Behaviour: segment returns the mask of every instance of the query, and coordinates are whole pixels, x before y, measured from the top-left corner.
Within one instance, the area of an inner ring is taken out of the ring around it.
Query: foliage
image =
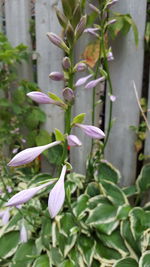
[[[141,206],[145,192],[149,190],[150,186],[149,180],[150,168],[149,164],[143,167],[135,185],[121,189],[118,185],[121,177],[119,171],[108,162],[103,160],[94,165],[94,172],[89,184],[85,179],[87,178],[76,173],[72,173],[68,174],[65,186],[67,196],[64,207],[64,211],[60,215],[56,216],[54,221],[50,220],[46,206],[45,197],[47,190],[42,192],[39,196],[29,202],[20,209],[12,208],[10,212],[12,216],[8,224],[1,227],[0,234],[0,244],[3,244],[0,252],[1,266],[5,266],[8,261],[12,267],[21,264],[25,266],[41,266],[40,264],[46,264],[42,266],[100,266],[127,266],[133,264],[129,266],[145,266],[146,262],[149,262],[150,231],[149,212],[149,202]],[[40,174],[33,176],[33,173],[23,174],[22,170],[14,171],[7,178],[7,186],[14,180],[16,183],[15,189],[19,190],[35,184],[39,181],[43,181],[51,178],[50,174]],[[24,223],[28,232],[28,243],[20,243],[19,233],[22,223]],[[15,192],[1,194],[0,206],[3,206],[3,202]]]

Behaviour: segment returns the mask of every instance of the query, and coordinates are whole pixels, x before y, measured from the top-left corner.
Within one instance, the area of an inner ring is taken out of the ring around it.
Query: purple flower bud
[[[14,148],[12,151],[13,154],[16,154],[17,153],[19,148]]]
[[[3,209],[1,212],[0,210],[0,218],[2,218],[5,212]]]
[[[50,182],[43,184],[37,187],[27,189],[23,190],[16,194],[11,198],[9,200],[6,204],[6,206],[17,206],[25,203],[31,199],[33,197],[42,189],[53,183],[54,183],[54,181],[50,181]]]
[[[112,6],[118,2],[118,0],[112,0],[111,2],[107,4],[107,7],[111,7]]]
[[[110,25],[115,23],[116,21],[116,19],[111,19],[113,20],[108,21],[107,25]]]
[[[80,140],[79,140],[77,136],[73,135],[68,135],[70,136],[67,136],[68,145],[71,146],[81,146],[82,144]]]
[[[3,216],[2,217],[2,221],[3,225],[6,225],[9,221],[10,215],[9,208],[5,210]]]
[[[97,127],[95,126],[90,125],[76,124],[76,126],[82,129],[86,135],[90,136],[92,138],[97,139],[101,139],[105,137],[105,135],[103,131]]]
[[[89,5],[90,9],[98,14],[100,14],[100,10],[92,4],[90,3]]]
[[[26,139],[22,138],[24,139],[21,139],[22,143],[26,143]]]
[[[110,100],[113,102],[117,101],[116,100],[116,96],[112,95],[110,95]]]
[[[95,32],[99,31],[99,28],[88,28],[84,30],[84,33],[88,33],[97,37],[99,37],[99,35]]]
[[[86,64],[81,62],[82,63],[77,63],[74,69],[76,71],[81,72],[86,70],[87,69],[87,65]]]
[[[85,15],[83,16],[82,16],[80,20],[78,25],[76,26],[75,31],[75,36],[76,40],[79,38],[85,29],[87,20],[87,16]]]
[[[88,89],[94,88],[95,87],[101,82],[105,80],[105,77],[101,77],[95,80],[93,80],[86,84],[85,88]]]
[[[28,240],[28,236],[27,231],[24,225],[24,223],[21,227],[20,232],[20,242],[22,243],[26,243]]]
[[[56,141],[54,142],[53,142],[49,144],[42,146],[35,147],[29,148],[26,149],[22,151],[16,155],[15,156],[8,164],[8,166],[14,166],[12,167],[23,165],[31,162],[44,151],[47,149],[52,147],[61,143],[60,141]]]
[[[69,49],[63,40],[57,35],[51,32],[48,32],[47,35],[49,39],[52,43],[65,51],[67,52],[65,53],[69,53]]]
[[[64,69],[68,70],[71,66],[71,63],[69,58],[68,57],[64,57],[62,61],[62,65]]]
[[[55,102],[55,101],[51,99],[45,94],[41,92],[35,91],[28,93],[27,96],[37,103],[40,104],[54,104]]]
[[[49,74],[49,78],[50,78],[55,81],[60,81],[64,80],[64,75],[62,73],[58,72],[52,72]]]
[[[94,75],[92,74],[91,73],[90,75],[83,77],[78,80],[75,85],[77,87],[84,85],[88,80],[89,79]]]
[[[114,60],[114,57],[112,52],[108,52],[107,57],[108,61],[110,61]]]
[[[12,188],[9,186],[7,186],[7,190],[9,194],[10,193],[12,192]]]
[[[65,199],[65,195],[64,180],[66,172],[66,165],[64,165],[62,169],[62,171],[59,179],[55,185],[54,186],[49,195],[48,203],[48,207],[51,218],[54,218],[58,213],[62,207]]]
[[[65,100],[65,101],[72,102],[74,100],[75,96],[73,90],[70,88],[66,87],[63,91],[62,93]]]

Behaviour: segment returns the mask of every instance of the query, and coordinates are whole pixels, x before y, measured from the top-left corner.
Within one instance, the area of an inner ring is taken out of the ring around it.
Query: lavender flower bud
[[[6,204],[6,206],[16,206],[21,205],[25,203],[31,199],[33,197],[42,189],[53,183],[54,183],[54,181],[50,181],[50,182],[43,184],[37,187],[27,189],[23,190],[16,194],[11,198],[9,200]]]
[[[62,169],[62,171],[59,179],[55,185],[54,186],[49,195],[48,204],[48,208],[51,218],[53,218],[57,215],[61,208],[63,204],[65,199],[65,195],[64,180],[66,172],[66,165],[64,165]]]
[[[101,82],[105,80],[105,77],[101,77],[95,80],[93,80],[86,84],[85,88],[88,89],[94,88],[95,87]]]
[[[28,236],[27,231],[24,225],[24,223],[21,227],[20,232],[20,242],[22,243],[26,243],[28,240]]]
[[[116,19],[111,19],[113,20],[108,21],[107,25],[110,25],[115,23],[116,21]]]
[[[81,146],[82,144],[80,140],[79,140],[77,136],[73,135],[69,135],[68,137],[67,135],[67,141],[69,146]]]
[[[77,63],[75,67],[74,66],[74,71],[81,72],[86,70],[87,69],[87,65],[84,63]]]
[[[63,68],[67,70],[71,67],[71,63],[69,58],[68,57],[64,57],[62,63]]]
[[[85,29],[87,20],[87,16],[86,15],[82,17],[81,18],[79,24],[76,26],[75,31],[75,36],[76,40],[79,38]]]
[[[108,52],[107,56],[107,60],[110,61],[114,60],[114,57],[112,52]]]
[[[50,78],[55,81],[60,81],[64,80],[64,75],[62,73],[58,72],[52,72],[49,74],[49,78]]]
[[[82,129],[85,134],[92,138],[97,139],[101,139],[105,137],[105,135],[103,131],[97,127],[95,126],[89,125],[79,124],[74,125]]]
[[[63,96],[65,100],[65,101],[72,102],[74,100],[75,96],[73,90],[70,88],[66,87],[63,91]]]
[[[112,0],[111,2],[107,4],[107,7],[111,7],[112,6],[118,2],[118,0]]]
[[[91,73],[90,75],[83,77],[78,80],[75,85],[77,87],[84,85],[88,80],[89,79],[94,75],[92,74]]]
[[[2,221],[3,225],[6,225],[9,221],[10,215],[9,208],[5,210],[2,217]]]
[[[100,28],[88,28],[84,30],[84,33],[88,33],[97,37],[98,39],[99,35],[95,32],[100,30],[98,29]]]
[[[100,14],[100,13],[99,9],[92,4],[90,3],[89,5],[90,9],[98,14]]]
[[[111,101],[114,102],[116,101],[116,96],[112,95],[109,96]]]
[[[38,156],[47,149],[59,144],[60,144],[60,141],[56,141],[54,142],[53,142],[49,144],[43,146],[33,147],[32,148],[28,148],[22,151],[16,155],[14,157],[8,164],[8,166],[14,166],[12,167],[19,166],[25,164],[27,164],[31,162]]]
[[[60,106],[62,106],[62,103],[59,102],[52,99],[48,96],[45,94],[41,92],[34,91],[29,93],[28,92],[27,96],[37,103],[40,104],[52,104]]]
[[[48,32],[47,35],[50,41],[55,45],[62,49],[67,53],[69,53],[69,49],[63,40],[57,35],[51,32]]]

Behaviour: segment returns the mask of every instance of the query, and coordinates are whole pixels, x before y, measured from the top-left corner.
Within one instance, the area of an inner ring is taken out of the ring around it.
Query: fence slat
[[[61,29],[59,25],[56,17],[55,10],[56,1],[52,0],[51,1],[47,0],[37,0],[35,8],[36,24],[36,50],[38,54],[37,67],[38,79],[38,83],[43,92],[47,93],[49,91],[54,93],[62,97],[63,82],[57,82],[50,80],[48,76],[50,72],[55,71],[61,71],[61,62],[63,55],[63,51],[57,47],[50,43],[46,35],[47,32],[53,32],[59,35],[61,33]],[[54,130],[54,128],[59,128],[57,129],[63,130],[64,126],[64,120],[63,113],[61,109],[52,105],[51,106],[47,105],[43,105],[42,107],[44,111],[45,111],[47,115],[47,119],[44,127],[50,132]]]
[[[119,168],[123,176],[122,179],[122,185],[128,185],[133,183],[135,178],[136,166],[136,157],[137,155],[134,147],[135,135],[129,128],[130,125],[138,126],[139,120],[139,110],[136,101],[135,95],[133,89],[132,80],[134,80],[136,84],[139,97],[141,94],[143,66],[144,42],[144,35],[146,15],[146,0],[128,0],[124,1],[120,1],[116,4],[115,11],[123,13],[129,13],[133,18],[138,28],[139,32],[139,44],[137,49],[135,46],[133,34],[131,30],[127,37],[118,37],[113,46],[113,50],[115,59],[110,65],[111,74],[113,87],[114,87],[114,93],[117,97],[116,101],[113,108],[113,118],[116,118],[116,121],[112,129],[109,141],[107,146],[105,155],[106,159],[113,163],[117,168]],[[107,115],[109,110],[106,110],[106,119],[108,119]]]
[[[30,10],[30,0],[6,0],[5,2],[5,6],[6,26],[6,31],[8,39],[14,47],[22,43],[28,46],[30,52],[31,48],[31,41],[29,31]],[[19,66],[19,76],[21,76],[21,78],[32,80],[32,67],[30,63],[24,62],[20,68]]]
[[[145,142],[145,146],[144,153],[147,157],[148,156],[150,155],[150,133],[147,129],[147,137]],[[149,70],[149,84],[148,99],[148,109],[150,109],[150,68]],[[150,126],[150,112],[148,112],[148,115],[147,118]]]
[[[3,22],[3,12],[2,5],[3,7],[3,2],[1,0],[0,5],[0,31],[2,31],[2,29],[3,27],[2,28]]]

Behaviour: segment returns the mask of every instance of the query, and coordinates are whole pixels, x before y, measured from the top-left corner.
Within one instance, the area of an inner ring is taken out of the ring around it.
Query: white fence
[[[116,121],[111,132],[110,139],[106,150],[105,157],[117,167],[123,175],[122,184],[132,184],[135,179],[137,154],[134,147],[136,136],[129,128],[130,125],[138,126],[139,122],[139,111],[135,97],[131,81],[134,80],[136,84],[139,96],[141,95],[143,74],[144,42],[144,36],[146,16],[146,0],[120,0],[115,7],[115,11],[123,13],[129,13],[135,21],[139,31],[139,45],[136,49],[132,32],[125,37],[119,37],[113,44],[113,51],[115,59],[110,65],[113,86],[115,90],[114,94],[118,97],[113,108],[113,117]],[[57,83],[49,80],[48,76],[51,71],[61,71],[61,60],[63,56],[63,52],[59,49],[50,43],[46,36],[46,32],[51,31],[60,34],[61,30],[55,14],[55,5],[60,5],[61,0],[35,0],[35,11],[36,33],[36,51],[38,55],[37,64],[37,71],[38,83],[43,92],[51,91],[61,96],[61,89],[64,87],[62,82]],[[30,50],[32,49],[29,31],[29,22],[31,15],[31,0],[0,0],[0,23],[2,23],[2,18],[5,17],[6,25],[6,33],[10,42],[14,45],[21,43],[27,44]],[[82,148],[76,148],[71,150],[71,160],[75,171],[83,173],[85,170],[85,162],[89,152],[90,146],[90,139],[84,137],[78,132],[79,137],[83,143]],[[81,112],[87,112],[86,123],[91,123],[91,104],[92,98],[90,90],[85,92],[81,87],[77,92],[77,99],[75,104],[73,113],[77,115]],[[54,128],[58,128],[63,131],[64,121],[62,113],[57,107],[50,107],[46,105],[42,107],[47,114],[47,120],[44,127],[49,131],[53,131]],[[23,77],[32,80],[32,68],[31,64],[24,64],[21,71]],[[86,39],[80,40],[76,49],[75,61],[79,60],[80,55],[83,51],[85,44],[89,41]],[[146,143],[145,151],[150,154],[150,137]],[[5,7],[3,11],[2,7],[3,2],[5,2]],[[107,122],[107,107],[105,117]],[[150,95],[149,97],[149,107],[150,105]]]

